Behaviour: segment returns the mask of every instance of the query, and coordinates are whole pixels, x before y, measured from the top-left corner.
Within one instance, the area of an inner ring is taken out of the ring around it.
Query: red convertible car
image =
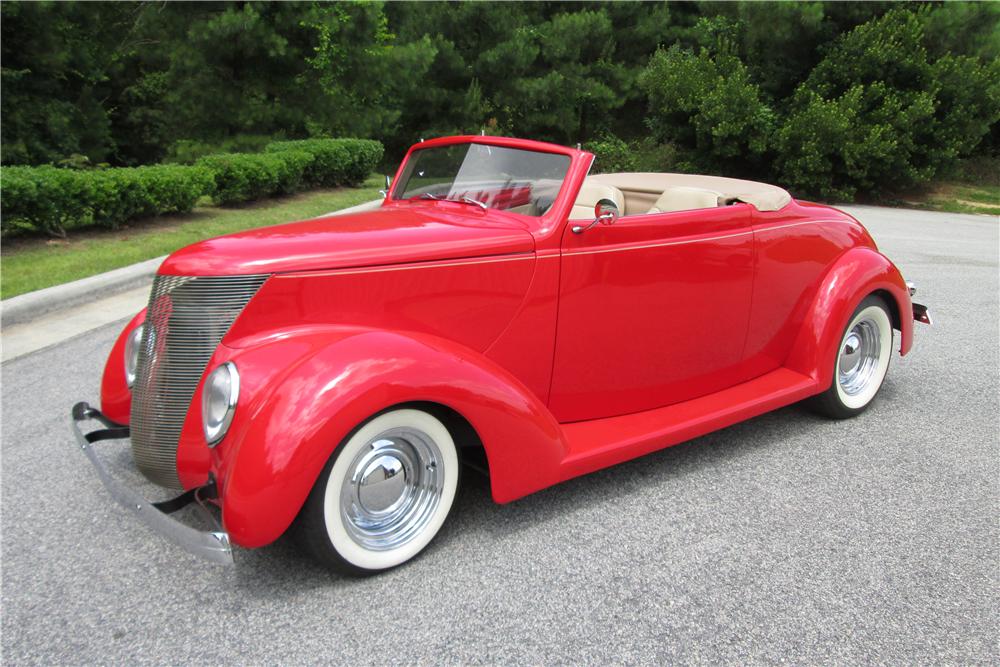
[[[334,570],[362,575],[397,566],[421,552],[438,532],[453,506],[462,461],[483,463],[495,501],[505,503],[574,477],[649,453],[804,399],[834,419],[854,416],[868,407],[882,386],[895,344],[903,356],[912,348],[914,319],[930,323],[926,308],[910,301],[913,290],[856,219],[831,207],[793,200],[781,187],[727,178],[661,173],[588,174],[595,157],[586,151],[524,140],[474,136],[423,141],[409,150],[383,202],[370,210],[236,233],[191,245],[170,255],[158,270],[147,307],[123,329],[105,366],[99,410],[80,402],[72,411],[78,441],[113,496],[151,527],[194,553],[219,562],[232,562],[231,544],[259,548],[291,530],[305,549]],[[184,492],[172,500],[152,503],[108,474],[96,442],[129,437],[136,466],[154,483]],[[210,523],[202,530],[170,514],[189,503]],[[105,425],[84,435],[79,423],[91,418]]]

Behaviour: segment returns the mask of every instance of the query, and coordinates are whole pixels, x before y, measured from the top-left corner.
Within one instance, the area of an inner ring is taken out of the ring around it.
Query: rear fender
[[[874,292],[883,292],[891,298],[899,316],[897,325],[900,331],[900,355],[907,355],[912,345],[912,306],[906,285],[898,269],[884,256],[872,248],[856,247],[844,253],[827,272],[803,324],[786,364],[787,368],[816,379],[821,391],[827,389],[832,382],[837,348],[850,318],[862,300]]]
[[[493,498],[502,503],[558,482],[558,466],[567,448],[560,428],[543,404],[512,375],[475,351],[429,335],[344,327],[322,327],[278,335],[249,347],[228,350],[241,373],[241,395],[246,385],[250,396],[242,412],[239,408],[230,434],[213,453],[222,488],[223,520],[235,543],[248,547],[263,546],[280,536],[293,521],[331,454],[353,429],[378,412],[402,403],[431,402],[447,406],[467,419],[484,445],[490,471]],[[267,377],[267,382],[255,388],[255,377]]]

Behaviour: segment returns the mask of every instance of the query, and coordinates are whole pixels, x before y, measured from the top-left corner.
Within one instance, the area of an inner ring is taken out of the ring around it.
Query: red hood
[[[328,217],[250,230],[195,243],[171,254],[160,267],[159,273],[167,275],[235,275],[285,272],[366,266],[532,252],[535,246],[531,234],[504,214],[465,210],[451,211],[452,204],[415,204],[391,205],[376,210],[350,215]]]

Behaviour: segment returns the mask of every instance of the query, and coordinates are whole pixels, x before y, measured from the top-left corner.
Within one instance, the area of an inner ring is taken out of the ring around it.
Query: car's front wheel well
[[[463,463],[488,475],[488,459],[481,439],[471,423],[461,414],[448,406],[433,402],[421,401],[408,403],[394,407],[410,407],[428,412],[439,420],[445,425],[452,437],[458,449],[459,455]]]

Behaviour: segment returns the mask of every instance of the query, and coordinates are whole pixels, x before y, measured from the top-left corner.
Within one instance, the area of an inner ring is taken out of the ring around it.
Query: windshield
[[[554,202],[570,164],[570,158],[564,155],[472,143],[420,149],[412,153],[394,189],[394,199],[431,199],[450,200],[483,207],[536,216],[543,215]]]

